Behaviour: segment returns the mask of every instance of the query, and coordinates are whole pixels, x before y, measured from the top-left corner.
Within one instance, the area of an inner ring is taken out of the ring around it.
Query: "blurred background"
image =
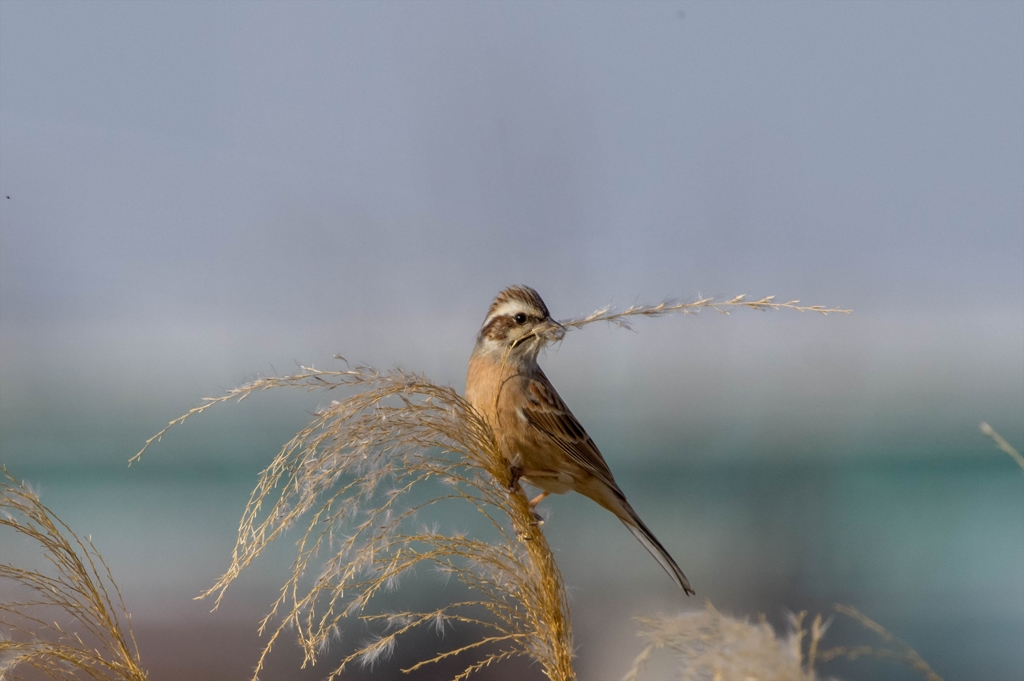
[[[687,600],[619,523],[584,497],[547,500],[547,532],[573,598],[580,679],[618,680],[642,647],[632,617],[700,608],[705,597],[728,614],[766,616],[782,629],[787,611],[827,612],[835,602],[853,605],[912,644],[944,679],[1024,679],[1024,473],[977,430],[985,420],[1019,449],[1024,441],[1024,3],[929,3],[53,3],[0,2],[0,461],[78,532],[91,535],[122,587],[151,679],[248,679],[262,645],[255,628],[286,577],[293,538],[286,538],[231,589],[221,609],[191,600],[227,567],[238,521],[257,473],[327,395],[269,394],[205,414],[167,437],[130,470],[126,460],[172,417],[257,375],[290,372],[300,363],[331,369],[335,353],[382,368],[400,366],[461,388],[474,337],[494,294],[513,282],[532,285],[561,319],[605,306],[744,294],[854,309],[850,316],[748,311],[639,321],[635,332],[595,325],[571,334],[541,362],[601,449],[630,500],[689,576],[699,595]],[[858,661],[821,668],[844,679],[917,679],[893,665]],[[263,680],[323,678],[328,666],[297,671],[296,648],[281,643]],[[394,678],[396,665],[440,644],[432,633],[404,648],[371,678]],[[837,621],[827,642],[876,643],[864,629]],[[34,548],[0,535],[4,561],[37,562]],[[488,670],[491,679],[542,677],[526,664]],[[353,626],[325,658],[328,663],[367,633]],[[438,584],[425,569],[406,586],[412,596]]]

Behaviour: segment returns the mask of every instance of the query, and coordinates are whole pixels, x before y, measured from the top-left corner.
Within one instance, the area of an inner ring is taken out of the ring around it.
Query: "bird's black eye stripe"
[[[518,324],[522,324],[526,322],[527,316],[521,312],[514,315],[513,320]]]

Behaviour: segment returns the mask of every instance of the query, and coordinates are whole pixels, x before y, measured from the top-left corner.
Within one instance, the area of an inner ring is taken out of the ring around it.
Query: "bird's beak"
[[[557,342],[562,340],[566,331],[564,327],[556,321],[549,317],[543,321],[534,328],[534,334],[546,342]]]

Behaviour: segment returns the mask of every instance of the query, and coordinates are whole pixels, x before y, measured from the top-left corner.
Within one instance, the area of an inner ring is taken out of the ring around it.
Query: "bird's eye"
[[[514,315],[514,321],[518,324],[523,324],[527,318],[525,314],[520,312]]]

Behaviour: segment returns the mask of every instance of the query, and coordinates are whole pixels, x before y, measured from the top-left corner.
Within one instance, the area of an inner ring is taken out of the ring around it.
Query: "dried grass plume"
[[[364,366],[331,372],[303,366],[297,374],[257,379],[189,411],[148,440],[132,462],[171,428],[215,405],[276,388],[335,391],[344,395],[316,412],[311,423],[285,444],[261,475],[244,512],[231,562],[223,577],[202,596],[213,596],[218,604],[240,572],[290,528],[301,528],[293,570],[259,629],[269,636],[253,677],[257,677],[275,643],[286,630],[294,630],[305,655],[303,666],[314,664],[348,620],[359,619],[373,632],[329,672],[331,680],[355,664],[371,665],[392,652],[399,638],[415,629],[461,623],[482,632],[474,642],[445,649],[409,667],[405,672],[455,657],[466,662],[456,681],[513,656],[533,659],[551,681],[575,680],[569,608],[561,573],[521,490],[510,491],[511,474],[487,422],[454,389],[432,383],[423,376],[398,370],[383,372]],[[377,598],[422,564],[463,584],[469,597],[429,611],[384,611]],[[830,313],[848,310],[774,302],[771,297],[749,302],[742,296],[729,300],[637,306],[616,313],[607,308],[563,323],[569,330],[602,320],[627,327],[631,317],[694,313],[707,307],[727,314],[731,308],[784,309]],[[439,506],[456,507],[485,521],[487,533],[472,537],[424,524],[418,517]]]
[[[282,387],[356,391],[316,412],[313,421],[286,444],[261,475],[244,514],[229,569],[204,596],[215,596],[218,603],[239,573],[292,525],[304,526],[293,571],[260,627],[270,635],[253,678],[257,677],[273,645],[287,628],[295,630],[307,664],[314,664],[347,617],[359,618],[375,632],[343,659],[326,678],[333,679],[353,664],[370,665],[391,653],[400,637],[414,629],[463,623],[484,632],[476,642],[442,651],[410,667],[406,672],[456,656],[468,660],[458,680],[496,662],[520,655],[534,659],[552,681],[574,680],[568,603],[561,575],[522,492],[509,493],[510,474],[489,427],[455,390],[401,370],[381,372],[364,367],[329,372],[305,367],[296,375],[260,379],[208,401],[190,415],[227,400],[242,400],[256,392]],[[466,586],[472,597],[426,612],[382,612],[374,601],[422,563]],[[491,530],[486,537],[464,536],[425,525],[416,517],[430,507],[455,506],[485,519]]]
[[[666,648],[674,652],[679,665],[676,678],[687,681],[814,681],[813,659],[804,667],[801,644],[803,632],[800,626],[805,614],[793,617],[793,629],[787,637],[779,638],[764,618],[755,623],[723,614],[706,601],[704,610],[692,611],[673,617],[637,618],[642,627],[638,633],[647,643],[622,681],[638,681],[644,669],[656,651]],[[825,628],[818,617],[815,621],[809,654],[812,658]]]
[[[147,677],[142,668],[128,613],[108,567],[89,539],[79,537],[41,502],[36,494],[0,468],[0,525],[40,545],[43,555],[53,568],[53,574],[20,568],[5,562],[0,564],[0,580],[5,594],[23,593],[24,599],[0,601],[0,624],[4,630],[0,643],[0,679],[22,680],[21,670],[32,669],[56,680],[99,679],[126,681],[144,681]]]
[[[822,649],[821,644],[831,623],[819,614],[814,617],[808,630],[803,628],[807,613],[789,614],[790,631],[784,636],[778,636],[762,615],[757,622],[721,614],[708,601],[703,611],[694,611],[675,616],[661,616],[653,618],[637,618],[642,626],[637,635],[648,641],[622,681],[640,681],[643,672],[655,652],[666,648],[674,652],[679,666],[675,677],[681,681],[814,681],[819,678],[816,669],[818,663],[840,658],[854,660],[861,657],[873,657],[911,666],[928,681],[943,681],[912,647],[854,608],[836,604],[835,611],[853,619],[882,639],[883,646],[845,646]]]

